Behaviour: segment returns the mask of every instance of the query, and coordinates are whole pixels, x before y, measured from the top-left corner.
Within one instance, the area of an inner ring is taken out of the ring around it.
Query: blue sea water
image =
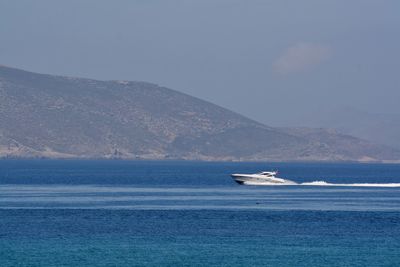
[[[96,161],[4,160],[0,163],[0,266],[400,266],[400,187],[348,186],[335,186],[335,184],[391,184],[395,186],[400,183],[400,165],[382,164],[248,163],[223,163],[158,161]],[[326,181],[331,186],[239,186],[229,177],[230,173],[248,173],[278,169],[281,176],[299,183],[318,181]]]

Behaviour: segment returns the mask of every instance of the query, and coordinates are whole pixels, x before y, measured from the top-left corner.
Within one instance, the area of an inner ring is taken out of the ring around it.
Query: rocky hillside
[[[264,125],[213,104],[170,89],[143,82],[113,81],[104,81],[38,74],[2,66],[0,68],[0,157],[96,158],[156,159],[231,160],[369,160],[400,160],[400,151],[372,144],[356,138],[324,130],[275,128]]]

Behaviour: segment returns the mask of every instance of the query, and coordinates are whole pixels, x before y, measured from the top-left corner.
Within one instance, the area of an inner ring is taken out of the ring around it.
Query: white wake
[[[349,187],[400,187],[400,183],[351,183],[347,184],[335,183],[330,183],[323,181],[315,181],[311,182],[306,182],[298,184],[298,185],[315,186],[330,186]]]
[[[323,186],[342,187],[392,187],[390,188],[396,187],[400,187],[400,183],[329,183],[325,181],[318,181],[308,182],[298,183],[288,180],[284,183],[259,182],[252,182],[248,181],[243,183],[247,185],[262,186],[286,186],[290,185],[303,186]]]

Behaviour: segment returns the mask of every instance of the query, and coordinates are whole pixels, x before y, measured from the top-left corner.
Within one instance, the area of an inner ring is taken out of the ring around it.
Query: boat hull
[[[236,174],[232,174],[231,176],[234,180],[236,182],[239,184],[244,185],[292,185],[296,184],[295,182],[288,180],[280,178],[274,177],[266,177],[259,175],[252,175]]]

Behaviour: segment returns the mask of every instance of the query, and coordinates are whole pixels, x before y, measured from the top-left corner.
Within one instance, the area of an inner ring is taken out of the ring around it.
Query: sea
[[[0,267],[29,266],[203,266],[308,266],[400,266],[400,165],[392,164],[324,163],[264,163],[230,162],[151,161],[86,160],[0,160]],[[238,185],[230,177],[230,173],[252,173],[278,169],[280,177],[295,181],[297,185],[263,186]]]

